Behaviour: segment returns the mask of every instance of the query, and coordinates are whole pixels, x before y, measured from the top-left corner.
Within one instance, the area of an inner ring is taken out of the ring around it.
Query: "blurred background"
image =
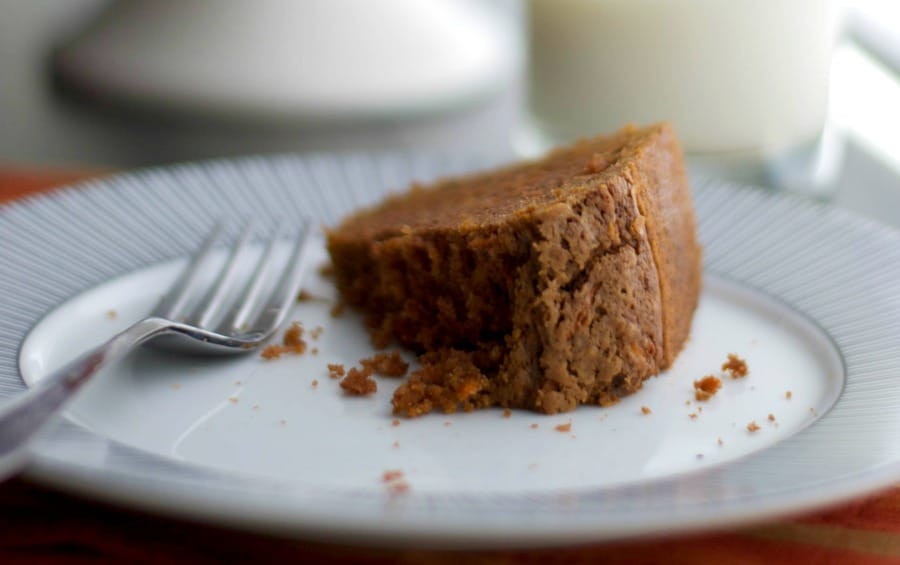
[[[183,0],[0,0],[0,168],[126,168],[233,155],[318,151],[392,150],[473,152],[509,155],[535,153],[543,147],[534,138],[534,77],[561,68],[557,62],[530,69],[535,58],[529,30],[575,37],[580,4],[622,4],[622,0],[558,0],[553,2],[506,0],[298,0]],[[827,177],[813,195],[900,227],[900,3],[890,0],[847,0],[837,3],[841,14],[837,42],[830,52],[824,112],[828,134]],[[554,14],[572,13],[569,23],[528,17],[542,4]],[[552,37],[539,48],[573,58]],[[781,177],[762,176],[753,180],[780,189]],[[640,0],[627,5],[651,5],[659,0]],[[579,62],[592,59],[586,50]]]

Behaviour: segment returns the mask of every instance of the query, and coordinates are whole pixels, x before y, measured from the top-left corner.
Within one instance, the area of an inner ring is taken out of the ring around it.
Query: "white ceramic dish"
[[[581,407],[573,413],[549,417],[516,410],[506,419],[500,409],[393,422],[388,398],[398,382],[381,378],[375,397],[347,398],[327,375],[326,363],[352,364],[373,352],[357,316],[330,317],[333,287],[312,269],[305,287],[321,299],[299,303],[290,318],[324,330],[310,345],[319,351],[267,362],[258,358],[196,360],[142,351],[92,384],[36,446],[30,476],[58,486],[131,506],[277,534],[364,543],[457,547],[561,544],[719,527],[796,512],[871,491],[900,479],[900,299],[893,287],[900,273],[900,235],[829,208],[752,189],[698,182],[694,188],[708,275],[690,342],[673,368],[612,408]],[[481,166],[477,161],[428,156],[386,155],[289,157],[227,161],[143,171],[29,199],[0,210],[0,259],[7,267],[0,275],[0,394],[13,395],[79,351],[145,313],[177,271],[212,219],[253,215],[268,222],[306,212],[329,224],[349,210],[409,181]],[[723,378],[724,388],[708,403],[693,399],[692,380],[719,371],[729,351],[746,358],[751,374],[742,380]],[[400,494],[383,476],[401,470],[408,489]],[[320,239],[310,242],[316,263],[326,260]]]

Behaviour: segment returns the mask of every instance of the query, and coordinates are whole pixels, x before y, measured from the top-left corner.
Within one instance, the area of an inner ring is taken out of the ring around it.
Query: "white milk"
[[[833,0],[530,0],[530,67],[529,92],[531,116],[538,128],[554,142],[616,130],[627,122],[643,124],[668,119],[674,126],[686,151],[698,155],[745,155],[770,156],[816,141],[826,119],[828,75],[835,23]]]

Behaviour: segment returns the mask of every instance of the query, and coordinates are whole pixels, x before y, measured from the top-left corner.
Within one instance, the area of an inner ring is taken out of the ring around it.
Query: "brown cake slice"
[[[701,283],[701,263],[689,188],[677,140],[667,123],[643,128],[627,127],[610,136],[586,140],[555,151],[544,158],[484,173],[441,180],[430,187],[419,186],[350,217],[328,233],[328,246],[342,299],[365,312],[377,346],[393,340],[423,353],[423,367],[394,394],[394,412],[414,416],[436,408],[447,411],[492,405],[528,408],[547,413],[573,410],[579,403],[607,404],[640,388],[644,379],[670,366],[687,338]]]

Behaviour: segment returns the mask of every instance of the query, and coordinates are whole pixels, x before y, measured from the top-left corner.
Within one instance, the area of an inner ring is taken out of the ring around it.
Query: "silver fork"
[[[309,222],[304,221],[285,261],[277,256],[275,238],[269,241],[243,289],[236,289],[235,284],[240,280],[241,260],[250,246],[251,229],[248,225],[228,255],[218,274],[211,283],[204,281],[203,273],[216,251],[215,244],[222,232],[222,223],[216,226],[201,245],[185,270],[150,315],[40,380],[36,386],[0,407],[0,481],[24,467],[28,442],[80,387],[101,369],[123,359],[138,346],[159,337],[155,345],[195,353],[227,354],[253,352],[278,329],[298,292],[301,280],[302,256],[309,230]],[[239,297],[234,299],[232,291],[238,291]]]

